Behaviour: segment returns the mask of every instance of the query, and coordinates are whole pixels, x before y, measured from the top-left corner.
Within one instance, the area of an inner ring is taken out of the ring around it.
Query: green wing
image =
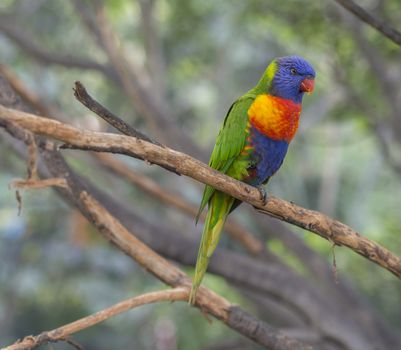
[[[236,100],[230,108],[226,116],[217,138],[209,163],[209,166],[223,173],[226,173],[234,161],[244,148],[246,140],[247,134],[246,130],[248,119],[247,111],[255,98],[255,94],[248,93]],[[196,218],[197,223],[201,213],[215,191],[213,187],[207,185],[204,190],[202,201]]]

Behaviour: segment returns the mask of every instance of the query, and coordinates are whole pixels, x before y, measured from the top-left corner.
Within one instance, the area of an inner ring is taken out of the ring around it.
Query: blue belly
[[[273,140],[261,133],[253,127],[250,128],[250,144],[253,148],[250,154],[250,161],[249,176],[245,181],[251,185],[258,186],[266,182],[281,166],[288,149],[288,143],[283,140]]]

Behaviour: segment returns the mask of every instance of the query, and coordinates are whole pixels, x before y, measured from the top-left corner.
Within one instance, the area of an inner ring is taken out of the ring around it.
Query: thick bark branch
[[[199,161],[185,154],[141,140],[126,136],[82,130],[62,123],[15,110],[0,107],[0,119],[11,121],[33,132],[57,139],[70,145],[74,148],[124,154],[144,159],[151,163],[169,167],[174,169],[179,173],[191,177],[196,180],[212,186],[254,206],[261,212],[288,222],[313,232],[338,245],[344,245],[386,269],[401,279],[401,259],[387,249],[364,237],[344,224],[315,211],[306,209],[278,198],[271,195],[265,205],[261,199],[258,189],[236,180],[216,171]]]

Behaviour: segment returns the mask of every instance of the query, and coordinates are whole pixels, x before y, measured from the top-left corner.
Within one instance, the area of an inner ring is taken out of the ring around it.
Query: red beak
[[[300,86],[300,91],[303,92],[312,93],[314,89],[314,79],[312,78],[305,78],[302,82]]]

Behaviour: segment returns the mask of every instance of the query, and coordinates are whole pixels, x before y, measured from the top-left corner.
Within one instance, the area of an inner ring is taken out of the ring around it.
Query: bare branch
[[[205,164],[183,153],[168,148],[155,145],[145,141],[126,136],[82,130],[62,123],[15,110],[0,107],[0,120],[11,121],[33,132],[57,139],[70,145],[75,148],[124,154],[145,159],[151,163],[174,168],[177,172],[214,187],[219,190],[229,194],[238,199],[249,203],[265,214],[278,218],[315,233],[336,244],[347,246],[359,254],[383,267],[401,279],[401,259],[390,251],[356,232],[341,222],[332,219],[316,211],[306,209],[278,198],[271,195],[265,205],[261,199],[258,189],[236,180],[209,167]]]
[[[127,311],[140,306],[157,302],[168,301],[182,301],[187,300],[188,294],[188,290],[185,288],[173,288],[175,289],[165,290],[147,293],[139,296],[127,299],[100,311],[50,331],[46,331],[36,336],[28,336],[7,347],[0,349],[3,350],[19,350],[32,349],[49,342],[53,342],[61,340],[65,340],[68,336],[105,321],[110,318]]]
[[[360,6],[351,0],[334,0],[339,4],[359,18],[361,20],[376,29],[384,35],[395,43],[401,46],[401,32],[393,28],[383,21],[376,18],[369,13]]]
[[[79,82],[75,82],[74,95],[82,104],[95,113],[115,128],[120,131],[126,135],[132,136],[145,141],[152,143],[156,145],[163,146],[157,142],[150,139],[149,137],[138,131],[132,127],[120,118],[115,115],[91,97],[87,92],[83,85]],[[169,168],[168,166],[163,166],[167,170],[173,172],[179,175],[173,168]]]
[[[91,97],[87,92],[84,86],[78,81],[75,82],[74,95],[78,101],[82,103],[86,107],[122,133],[126,135],[131,136],[150,142],[154,144],[161,145],[161,144],[152,140],[147,136],[133,128],[123,120],[107,109]]]
[[[18,189],[41,189],[54,186],[66,188],[68,187],[64,178],[47,178],[49,179],[39,180],[13,180],[10,185],[12,187]]]

